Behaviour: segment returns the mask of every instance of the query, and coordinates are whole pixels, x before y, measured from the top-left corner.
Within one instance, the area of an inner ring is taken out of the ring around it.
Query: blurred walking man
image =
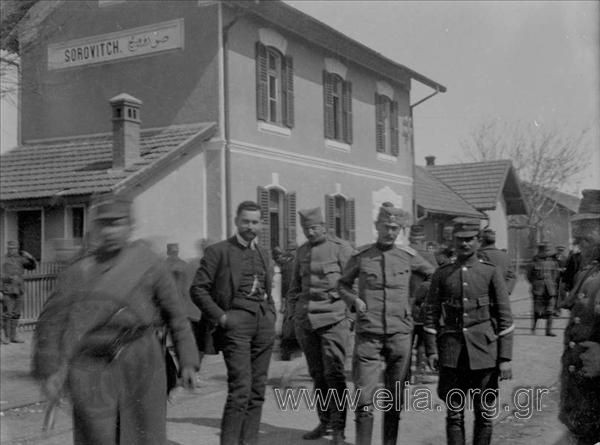
[[[162,445],[166,443],[166,385],[165,352],[156,333],[166,324],[173,338],[181,369],[181,378],[185,387],[192,389],[198,358],[193,336],[174,282],[162,259],[142,241],[129,242],[132,229],[131,205],[129,201],[111,197],[95,206],[94,229],[99,241],[96,251],[77,260],[59,278],[56,289],[46,303],[38,321],[35,336],[33,367],[34,376],[41,381],[50,405],[55,404],[64,390],[69,396],[73,407],[73,440],[76,445],[100,444],[143,445]]]

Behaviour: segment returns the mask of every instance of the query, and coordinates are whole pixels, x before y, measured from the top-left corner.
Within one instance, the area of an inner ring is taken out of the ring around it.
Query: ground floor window
[[[260,206],[263,219],[263,229],[260,238],[261,246],[266,249],[271,250],[277,246],[285,250],[295,248],[296,244],[296,196],[295,192],[287,192],[278,187],[258,187],[257,194],[257,200]]]
[[[42,252],[42,210],[27,210],[25,211],[17,211],[17,217],[18,239],[20,249],[28,252],[36,258],[36,260],[40,261]]]

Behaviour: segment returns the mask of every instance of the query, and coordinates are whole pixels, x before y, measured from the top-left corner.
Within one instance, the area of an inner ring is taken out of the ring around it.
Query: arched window
[[[277,246],[283,249],[289,249],[295,247],[296,243],[296,194],[293,192],[286,193],[283,189],[276,187],[258,187],[257,193],[263,219],[263,229],[259,239],[263,247],[270,250]]]
[[[375,93],[376,113],[376,148],[378,152],[389,154],[393,156],[398,156],[399,152],[399,134],[398,111],[398,103],[386,95],[376,94]]]
[[[352,144],[352,87],[350,82],[346,81],[338,74],[323,71],[324,99],[325,138]]]
[[[257,119],[273,124],[292,128],[294,124],[293,104],[294,100],[293,85],[293,61],[291,57],[284,55],[276,48],[256,42],[256,70],[257,92]]]

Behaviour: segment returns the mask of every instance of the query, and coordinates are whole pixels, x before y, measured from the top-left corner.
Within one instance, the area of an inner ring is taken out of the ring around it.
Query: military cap
[[[179,245],[176,243],[168,243],[167,246],[167,254],[175,253],[179,252]]]
[[[392,225],[392,224],[404,227],[408,225],[410,220],[410,214],[402,209],[387,205],[382,205],[379,210],[379,213],[377,218],[377,222]]]
[[[315,208],[307,209],[297,211],[300,217],[300,222],[302,227],[309,227],[315,225],[323,225],[324,221],[320,207]]]
[[[421,239],[425,238],[425,229],[423,225],[412,225],[410,229],[409,238],[414,239]]]
[[[102,200],[95,205],[94,210],[95,208],[94,217],[96,219],[116,219],[131,216],[131,201],[121,197],[111,197]]]
[[[476,218],[458,217],[453,220],[453,235],[457,237],[472,237],[478,235],[480,232],[480,220]]]
[[[7,248],[18,248],[19,246],[18,242],[13,240],[7,242]]]
[[[584,220],[600,220],[600,189],[587,189],[582,191],[582,198],[579,205],[578,211],[571,219],[572,222]]]

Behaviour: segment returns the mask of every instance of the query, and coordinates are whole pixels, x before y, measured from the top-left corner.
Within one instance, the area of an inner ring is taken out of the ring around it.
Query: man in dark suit
[[[473,439],[473,445],[490,445],[492,435],[493,413],[497,400],[498,379],[510,379],[512,375],[511,364],[514,327],[507,290],[499,269],[492,264],[478,258],[476,253],[479,246],[479,220],[470,218],[455,218],[454,242],[457,253],[457,262],[439,267],[433,276],[426,302],[425,326],[427,351],[431,366],[435,368],[439,355],[440,375],[438,387],[438,396],[447,403],[446,429],[448,445],[465,445],[464,410],[466,397],[473,397],[475,421]]]
[[[257,244],[257,236],[261,229],[261,208],[253,201],[244,201],[238,206],[235,221],[237,233],[228,239],[207,247],[190,290],[192,299],[202,311],[201,329],[205,334],[205,341],[201,341],[199,347],[204,353],[214,353],[222,349],[228,373],[228,393],[221,424],[221,445],[257,444],[268,370],[275,334],[275,308],[271,293],[271,269],[267,253]]]

